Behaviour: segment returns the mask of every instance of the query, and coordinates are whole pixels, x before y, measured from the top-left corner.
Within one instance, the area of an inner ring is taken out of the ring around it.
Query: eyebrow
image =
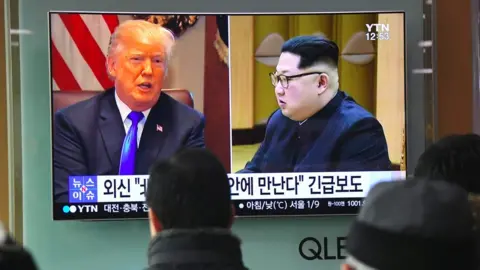
[[[160,53],[155,54],[151,55],[147,54],[148,53],[138,52],[130,52],[130,56],[143,56],[141,57],[146,56],[157,57],[164,58],[164,54]]]
[[[137,47],[132,47],[125,50],[131,53],[140,54],[144,54],[147,52],[145,52],[146,50],[135,48]],[[156,53],[161,54],[166,53],[162,50],[150,50],[153,51]]]
[[[277,75],[278,74],[282,74],[287,73],[290,71],[288,70],[276,70]]]

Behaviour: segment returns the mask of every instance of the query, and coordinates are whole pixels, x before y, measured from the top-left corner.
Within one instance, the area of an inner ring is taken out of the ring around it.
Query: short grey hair
[[[339,77],[338,70],[337,66],[332,63],[328,61],[320,61],[322,62],[318,62],[311,66],[311,69],[315,71],[320,71],[324,72],[328,75],[329,81],[328,85],[328,89],[336,91],[339,89]]]
[[[354,257],[350,255],[348,255],[345,261],[345,263],[351,267],[356,270],[379,270],[365,264]]]
[[[169,30],[157,24],[152,23],[144,20],[126,20],[116,27],[116,28],[111,36],[110,41],[108,48],[107,55],[107,73],[108,71],[108,64],[109,58],[117,54],[122,48],[122,41],[133,32],[141,32],[146,34],[152,36],[160,37],[162,41],[162,45],[164,46],[166,55],[165,56],[165,60],[167,63],[171,56],[175,43],[175,37],[173,33]]]

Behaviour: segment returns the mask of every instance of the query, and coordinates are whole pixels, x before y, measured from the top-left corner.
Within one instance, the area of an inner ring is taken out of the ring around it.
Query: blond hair
[[[130,36],[134,33],[142,33],[148,36],[158,37],[162,40],[162,44],[165,50],[165,60],[167,63],[171,56],[175,43],[175,37],[171,31],[157,24],[142,20],[127,20],[118,25],[115,30],[111,36],[110,41],[108,48],[107,55],[107,73],[108,71],[108,64],[109,58],[114,56],[122,49],[123,45],[122,43],[126,37]]]

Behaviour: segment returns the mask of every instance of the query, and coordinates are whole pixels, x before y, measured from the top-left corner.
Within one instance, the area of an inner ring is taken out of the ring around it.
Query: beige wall
[[[201,16],[194,27],[186,31],[181,37],[177,39],[176,44],[169,67],[169,69],[164,88],[181,88],[189,90],[193,93],[195,105],[195,109],[203,113],[204,62],[205,63],[204,55],[205,53],[205,17]],[[122,14],[119,18],[120,22],[131,18]]]
[[[387,141],[390,159],[394,164],[400,164],[402,154],[403,142],[403,131],[405,127],[405,85],[404,62],[404,23],[403,14],[380,14],[378,17],[378,23],[390,25],[390,40],[386,40],[378,41],[377,50],[376,112],[376,117],[381,123],[383,127]]]
[[[230,25],[230,54],[231,92],[231,125],[232,129],[251,129],[254,125],[254,68],[255,60],[252,56],[254,53],[254,16],[231,16],[229,21]]]
[[[183,88],[192,92],[194,96],[195,109],[203,113],[204,74],[205,54],[205,17],[200,17],[195,26],[187,31],[179,38],[177,40],[170,64],[165,88]]]

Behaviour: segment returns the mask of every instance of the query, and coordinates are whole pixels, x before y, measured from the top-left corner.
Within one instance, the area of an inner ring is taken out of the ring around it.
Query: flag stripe
[[[80,86],[80,90],[100,90],[104,89],[100,84],[89,66],[86,62],[70,35],[58,14],[53,14],[51,20],[52,46],[55,45],[59,53],[59,57],[66,63],[67,67],[73,75]],[[61,90],[65,90],[59,81],[61,79],[54,77]],[[106,66],[103,62],[102,67]],[[54,65],[55,61],[51,64]]]
[[[112,14],[73,14],[51,14],[51,21],[52,63],[52,88],[56,91],[73,91],[104,90],[113,86],[113,82],[108,78],[105,65],[109,42],[112,34],[120,22],[119,16]],[[69,74],[70,79],[66,79],[67,74]]]
[[[118,15],[107,14],[103,14],[102,16],[109,29],[112,35],[115,29],[119,24],[119,19]]]
[[[79,14],[61,14],[60,17],[83,58],[90,67],[103,89],[111,88],[112,84],[107,75],[105,67],[106,58],[102,51],[89,31],[82,18]]]
[[[107,55],[108,46],[110,37],[110,31],[103,17],[95,14],[81,14],[80,16],[97,44],[101,50],[103,55]]]
[[[72,73],[62,57],[56,47],[54,42],[52,40],[51,48],[52,60],[53,58],[52,65],[52,72],[55,83],[56,81],[57,88],[67,91],[80,91],[82,90],[80,86]]]
[[[53,78],[52,81],[52,90],[55,91],[59,91],[60,90],[57,84],[56,83],[56,82]]]

